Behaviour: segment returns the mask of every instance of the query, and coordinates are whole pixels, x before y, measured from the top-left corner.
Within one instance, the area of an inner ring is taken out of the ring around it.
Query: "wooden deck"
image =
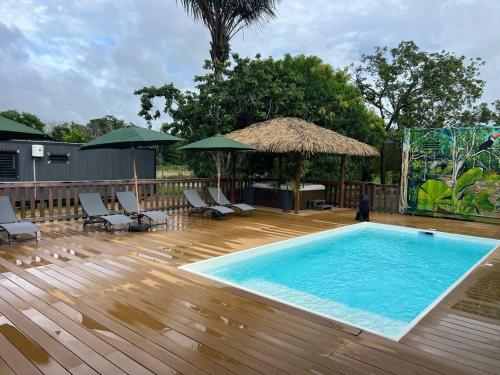
[[[304,212],[299,215],[288,215],[262,210],[251,216],[237,216],[227,220],[215,220],[188,216],[181,212],[173,215],[169,230],[160,228],[150,233],[105,233],[96,228],[81,229],[81,222],[70,221],[42,224],[42,239],[37,245],[32,241],[21,241],[9,247],[3,243],[0,250],[0,374],[125,374],[206,374],[500,374],[500,249],[487,260],[493,267],[481,266],[398,343],[293,309],[207,280],[177,269],[179,265],[283,239],[352,223],[353,211],[340,209],[332,212]],[[373,216],[373,221],[500,238],[499,226],[448,220],[377,214]]]

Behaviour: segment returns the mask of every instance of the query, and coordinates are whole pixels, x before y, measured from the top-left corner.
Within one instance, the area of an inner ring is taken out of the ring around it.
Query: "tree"
[[[211,36],[210,51],[211,60],[215,67],[225,62],[229,59],[230,46],[229,45],[231,38],[243,29],[257,23],[267,21],[275,17],[275,11],[279,0],[178,0],[182,5],[188,14],[192,16],[195,21],[201,20],[209,31]]]
[[[243,29],[257,23],[267,21],[275,17],[275,10],[279,0],[177,0],[181,3],[187,13],[191,15],[195,21],[201,20],[208,29],[211,36],[210,49],[211,65],[206,65],[211,67],[215,73],[213,79],[221,81],[223,78],[223,74],[225,65],[229,58],[230,48],[229,42],[233,36]],[[213,128],[211,135],[216,134],[220,132],[220,104],[216,101],[212,110],[212,116],[209,123]],[[221,100],[221,97],[216,93],[215,99]]]
[[[9,119],[23,124],[36,129],[43,132],[45,127],[45,125],[37,116],[27,112],[20,112],[14,109],[10,109],[12,110],[8,110],[0,112],[0,116],[2,116]]]
[[[258,55],[255,59],[241,58],[234,53],[233,64],[224,68],[225,81],[218,81],[211,70],[204,76],[196,77],[197,91],[180,91],[172,83],[159,87],[146,87],[135,92],[141,96],[141,110],[138,114],[148,121],[159,120],[166,115],[170,122],[164,124],[163,129],[190,140],[200,139],[212,135],[211,119],[217,105],[220,105],[220,130],[225,133],[248,126],[253,123],[278,117],[291,116],[299,117],[344,134],[372,144],[378,144],[385,136],[381,119],[372,111],[367,109],[361,94],[355,85],[350,83],[350,76],[346,70],[336,70],[316,56],[286,56],[278,61],[271,58],[262,59]],[[304,165],[305,177],[337,177],[337,156],[316,156],[314,160],[306,161]],[[261,174],[269,173],[269,163],[273,161],[267,156],[246,155],[240,158],[240,166],[249,174]],[[206,176],[211,174],[213,163],[198,154],[194,156],[186,155],[188,162],[197,174]],[[371,161],[364,159],[350,158],[351,178],[370,177]],[[154,103],[160,97],[164,102],[162,110],[155,108]],[[267,158],[266,163],[261,162],[263,158]],[[285,164],[293,162],[285,160]],[[263,164],[266,168],[260,169]]]
[[[91,140],[92,138],[87,127],[73,122],[56,125],[52,130],[51,135],[54,139],[62,142],[81,143],[85,143]]]
[[[107,116],[90,120],[86,126],[72,122],[59,124],[54,127],[51,133],[53,138],[59,141],[77,143],[85,143],[91,140],[107,133],[113,130],[128,126],[124,121],[108,114]]]
[[[489,118],[488,118],[491,123],[496,125],[500,125],[500,100],[497,100],[491,104],[493,108],[489,111]]]
[[[396,48],[376,47],[373,55],[363,55],[359,66],[355,68],[355,82],[367,102],[375,108],[384,122],[389,142],[400,143],[402,132],[405,128],[436,128],[463,125],[465,120],[471,123],[484,120],[481,116],[485,113],[477,103],[482,94],[485,82],[478,78],[480,66],[484,63],[478,58],[466,62],[465,56],[458,56],[445,51],[431,53],[420,50],[414,42],[403,41]],[[385,184],[387,141],[380,145],[380,172],[381,182]]]
[[[126,125],[124,121],[115,117],[116,116],[108,115],[101,118],[92,119],[88,122],[87,127],[89,133],[91,138],[96,138],[109,132],[113,130],[125,127]]]

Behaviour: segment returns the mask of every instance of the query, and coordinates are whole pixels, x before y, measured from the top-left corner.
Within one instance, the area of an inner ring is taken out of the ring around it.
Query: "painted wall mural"
[[[500,126],[486,127],[452,128],[405,131],[404,136],[400,207],[403,212],[421,213],[428,215],[455,217],[474,220],[484,218],[496,220],[500,218]]]

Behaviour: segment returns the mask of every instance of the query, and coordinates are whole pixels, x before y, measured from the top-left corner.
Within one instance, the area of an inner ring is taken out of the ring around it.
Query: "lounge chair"
[[[230,202],[220,189],[214,187],[210,187],[209,186],[208,191],[212,199],[218,204],[222,206],[228,206],[233,208],[237,208],[239,210],[243,212],[250,212],[255,210],[255,207],[252,206],[244,203],[234,204]]]
[[[111,230],[113,226],[120,225],[126,225],[130,228],[131,221],[129,217],[121,214],[111,214],[104,205],[99,194],[97,193],[79,193],[79,199],[81,204],[86,215],[86,219],[83,225],[84,227],[88,224],[99,223],[104,223],[105,230]]]
[[[8,196],[0,196],[0,230],[4,230],[7,234],[9,246],[12,238],[18,235],[27,233],[35,235],[35,240],[38,241],[38,232],[40,231],[39,227],[34,224],[30,222],[24,221],[19,221],[16,216]]]
[[[153,223],[157,223],[156,225],[160,225],[164,224],[167,225],[168,215],[160,211],[150,210],[146,210],[139,204],[139,212],[137,212],[137,208],[136,195],[131,191],[127,191],[123,192],[117,192],[116,195],[118,200],[126,215],[133,217],[138,217],[139,223],[144,216],[149,220],[149,225],[154,225]]]
[[[233,210],[227,207],[221,206],[219,205],[211,206],[204,202],[196,190],[184,190],[183,193],[186,198],[190,204],[194,209],[190,214],[199,213],[203,213],[207,211],[213,211],[214,216],[221,217],[234,212]]]

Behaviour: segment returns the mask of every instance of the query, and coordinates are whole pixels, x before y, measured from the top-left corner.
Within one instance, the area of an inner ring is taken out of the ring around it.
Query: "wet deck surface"
[[[82,231],[81,222],[48,223],[42,226],[42,239],[37,245],[32,241],[21,241],[9,247],[2,243],[0,251],[0,374],[96,374],[174,374],[284,374],[500,374],[500,253],[498,249],[488,260],[493,266],[481,266],[473,273],[398,343],[235,290],[177,269],[180,265],[267,243],[352,223],[353,211],[307,212],[298,216],[260,211],[249,217],[234,217],[228,220],[214,220],[177,214],[173,216],[168,230],[162,228],[146,233],[105,233],[95,227]],[[373,221],[489,237],[500,237],[500,229],[493,225],[395,215],[373,215]]]

